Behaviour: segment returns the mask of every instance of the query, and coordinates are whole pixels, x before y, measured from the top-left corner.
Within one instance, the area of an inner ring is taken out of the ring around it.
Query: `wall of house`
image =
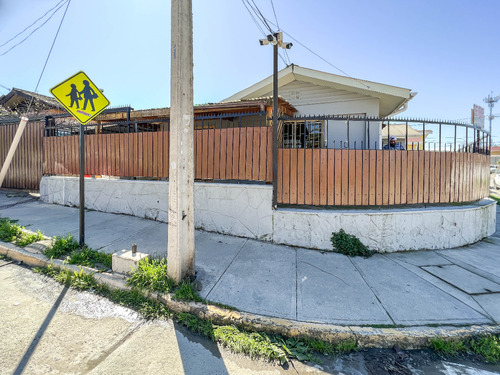
[[[322,210],[281,208],[275,211],[271,210],[272,190],[271,185],[200,183],[195,184],[195,226],[199,229],[289,245],[324,250],[332,250],[330,239],[332,233],[343,229],[348,233],[356,236],[371,249],[383,252],[410,250],[451,248],[470,244],[494,233],[496,226],[496,206],[494,201],[486,199],[474,204],[458,206],[393,209],[337,210]],[[151,181],[86,178],[85,183],[85,204],[87,208],[107,212],[126,214],[166,222],[168,218],[168,181]],[[55,177],[43,176],[40,189],[41,199],[46,202],[72,206],[79,205],[79,186],[77,177]]]
[[[297,110],[296,116],[333,115],[356,115],[372,117],[379,117],[379,99],[343,90],[338,90],[305,82],[298,81],[294,81],[279,88],[279,95],[292,104]],[[369,142],[370,148],[380,147],[380,132],[381,127],[379,122],[370,122],[368,133],[367,125],[363,122],[350,122],[349,131],[349,148],[355,148],[354,142],[356,142],[356,147],[360,149],[361,141],[366,149],[369,136]],[[334,142],[336,149],[341,142],[344,146],[347,139],[347,126],[345,122],[329,121],[326,136],[329,148],[334,148]],[[272,96],[271,92],[266,95]]]

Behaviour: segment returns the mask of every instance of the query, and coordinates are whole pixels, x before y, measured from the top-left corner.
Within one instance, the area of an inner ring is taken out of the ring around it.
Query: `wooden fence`
[[[42,138],[45,123],[41,122],[28,122],[21,138],[2,186],[4,188],[27,189],[38,190],[42,174]],[[2,166],[6,158],[19,124],[16,123],[12,124],[0,124],[0,166]]]
[[[195,166],[195,180],[239,180],[272,182],[272,131],[270,127],[243,127],[240,128],[194,130]],[[101,175],[135,177],[168,178],[169,156],[169,131],[155,132],[85,135],[85,175]],[[63,137],[47,137],[43,138],[44,152],[43,173],[53,175],[77,175],[79,171],[79,136],[65,136]]]
[[[278,203],[296,205],[333,206],[373,206],[409,204],[467,202],[476,200],[489,196],[489,156],[477,154],[450,152],[418,151],[360,150],[316,149],[280,149],[278,153]]]

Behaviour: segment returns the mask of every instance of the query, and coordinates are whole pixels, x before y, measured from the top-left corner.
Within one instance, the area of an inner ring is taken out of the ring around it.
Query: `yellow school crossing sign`
[[[110,103],[109,101],[84,72],[80,71],[54,87],[50,91],[60,104],[62,104],[81,124],[85,124],[104,110]]]

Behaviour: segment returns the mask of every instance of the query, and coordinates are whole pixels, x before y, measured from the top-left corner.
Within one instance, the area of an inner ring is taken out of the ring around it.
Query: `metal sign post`
[[[110,103],[110,102],[84,72],[80,71],[59,84],[53,87],[50,91],[60,104],[76,119],[80,122],[79,141],[79,167],[80,171],[79,176],[79,243],[82,247],[85,243],[85,217],[84,213],[85,205],[84,182],[85,166],[85,160],[84,125],[102,112]]]

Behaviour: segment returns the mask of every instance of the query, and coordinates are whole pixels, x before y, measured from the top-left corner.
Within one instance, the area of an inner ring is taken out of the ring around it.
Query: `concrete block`
[[[137,252],[134,255],[131,250],[124,249],[112,255],[112,268],[113,272],[125,273],[129,273],[134,270],[137,269],[139,261],[149,256],[148,254]]]

